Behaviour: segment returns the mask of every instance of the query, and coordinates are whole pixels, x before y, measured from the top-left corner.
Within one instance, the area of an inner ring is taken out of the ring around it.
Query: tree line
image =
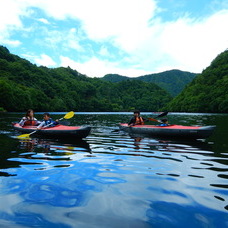
[[[129,80],[116,83],[105,81],[98,78],[90,78],[68,67],[67,68],[61,67],[53,69],[45,67],[38,67],[28,61],[10,53],[7,48],[0,46],[0,98],[1,96],[0,106],[8,111],[24,111],[29,108],[39,111],[66,111],[70,110],[85,111],[130,111],[137,108],[143,111],[149,111],[160,110],[171,98],[170,94],[163,89],[153,83],[148,83],[140,81],[133,81]]]
[[[6,47],[0,46],[0,111],[4,110],[11,111],[24,111],[31,108],[37,111],[67,111],[71,110],[82,111],[131,111],[134,109],[138,109],[142,111],[161,111],[165,110],[179,112],[195,112],[228,113],[228,95],[227,91],[228,85],[228,50],[224,51],[213,60],[210,66],[205,69],[201,74],[196,75],[192,81],[191,81],[180,94],[173,98],[170,93],[143,76],[144,80],[133,80],[126,78],[119,78],[114,75],[113,80],[119,82],[115,82],[98,78],[90,78],[68,67],[67,68],[61,67],[52,69],[45,67],[38,67],[26,60],[10,53]]]

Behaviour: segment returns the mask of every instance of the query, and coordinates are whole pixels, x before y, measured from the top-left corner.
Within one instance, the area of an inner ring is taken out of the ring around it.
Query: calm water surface
[[[87,138],[79,141],[75,140],[57,140],[41,138],[32,138],[28,140],[20,140],[16,137],[19,133],[14,131],[11,126],[11,122],[18,121],[23,113],[0,113],[0,227],[14,227],[18,228],[33,227],[77,227],[81,228],[100,227],[165,227],[214,227],[219,228],[228,227],[228,130],[228,115],[204,114],[184,114],[172,113],[168,115],[170,123],[189,125],[216,125],[217,129],[211,137],[205,140],[183,140],[163,139],[135,136],[130,136],[126,133],[118,131],[118,123],[128,121],[131,117],[132,113],[76,113],[75,117],[70,120],[70,125],[92,125],[92,132]],[[61,118],[66,113],[52,113],[54,118]],[[141,113],[146,117],[155,117],[150,113]],[[42,115],[38,113],[36,116],[41,119]]]

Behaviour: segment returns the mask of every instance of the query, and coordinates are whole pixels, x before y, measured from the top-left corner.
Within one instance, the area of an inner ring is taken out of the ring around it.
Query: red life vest
[[[33,120],[27,120],[24,122],[24,126],[35,126],[37,123],[37,121]]]
[[[144,125],[144,121],[143,121],[142,117],[136,117],[135,120],[135,125]]]

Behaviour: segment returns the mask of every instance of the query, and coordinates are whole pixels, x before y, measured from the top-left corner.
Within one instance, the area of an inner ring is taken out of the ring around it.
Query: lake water
[[[126,133],[118,131],[118,122],[128,122],[132,115],[131,113],[78,113],[70,120],[70,125],[92,125],[92,132],[87,138],[79,141],[75,140],[54,140],[42,138],[32,138],[28,140],[21,140],[14,136],[21,134],[14,131],[11,126],[11,122],[17,121],[22,117],[23,113],[0,113],[0,227],[20,228],[35,227],[58,227],[65,228],[75,227],[79,228],[112,227],[156,228],[197,227],[214,227],[219,228],[228,227],[228,130],[228,114],[206,114],[168,113],[169,123],[188,125],[217,125],[216,130],[212,136],[205,140],[192,140],[162,139],[146,137],[131,137]],[[54,119],[62,117],[66,113],[52,113]],[[141,113],[145,117],[155,117],[150,113]],[[42,114],[38,113],[35,117],[42,119]]]

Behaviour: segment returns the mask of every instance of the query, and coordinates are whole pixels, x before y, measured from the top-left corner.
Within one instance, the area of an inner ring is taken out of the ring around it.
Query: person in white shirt
[[[27,111],[25,116],[20,120],[19,125],[22,126],[35,126],[39,124],[39,123],[35,117],[34,116],[34,111],[32,109],[28,109],[28,111]]]

